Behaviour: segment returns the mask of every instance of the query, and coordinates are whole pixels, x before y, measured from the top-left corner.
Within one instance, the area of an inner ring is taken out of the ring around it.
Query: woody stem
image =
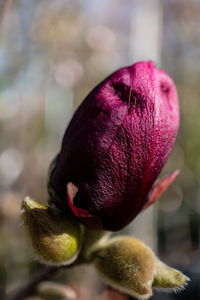
[[[32,294],[37,286],[41,281],[49,279],[53,277],[59,271],[57,270],[61,270],[61,267],[57,267],[52,266],[54,267],[44,267],[38,272],[24,285],[13,291],[8,294],[4,299],[5,300],[21,300],[26,297]]]

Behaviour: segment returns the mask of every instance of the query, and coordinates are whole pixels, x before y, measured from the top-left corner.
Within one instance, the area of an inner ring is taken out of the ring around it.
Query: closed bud
[[[70,264],[75,261],[79,253],[81,244],[82,236],[82,230],[79,223],[75,220],[65,215],[56,209],[48,207],[44,205],[37,202],[29,197],[26,197],[22,202],[22,214],[21,214],[26,232],[29,240],[30,240],[33,250],[36,256],[40,261],[49,265],[66,265]]]
[[[130,237],[124,237],[120,237],[114,238],[109,241],[103,246],[96,249],[93,253],[93,260],[96,267],[99,272],[107,283],[113,287],[119,290],[135,297],[139,299],[148,299],[152,294],[152,290],[151,288],[154,277],[156,265],[156,261],[154,253],[145,245],[137,239]]]
[[[184,287],[189,280],[186,276],[177,270],[169,267],[160,261],[155,255],[152,250],[139,240],[137,238],[122,236],[105,241],[95,248],[93,250],[91,257],[97,269],[107,283],[114,288],[119,290],[139,299],[147,299],[152,296],[152,288],[161,289],[165,291],[178,291]]]
[[[106,78],[93,89],[81,104],[75,113],[64,135],[60,151],[50,168],[48,187],[51,194],[55,193],[59,196],[52,200],[57,205],[72,212],[83,224],[92,229],[118,231],[127,225],[144,209],[154,202],[172,182],[178,174],[177,170],[170,174],[158,183],[154,184],[170,154],[176,137],[179,125],[179,109],[176,88],[172,79],[163,71],[156,68],[152,61],[134,63],[130,66],[121,68]]]
[[[156,263],[156,272],[153,283],[153,287],[160,290],[169,291],[176,291],[174,292],[181,291],[187,285],[190,280],[189,278],[179,271],[175,269],[170,267],[163,263],[158,260]]]

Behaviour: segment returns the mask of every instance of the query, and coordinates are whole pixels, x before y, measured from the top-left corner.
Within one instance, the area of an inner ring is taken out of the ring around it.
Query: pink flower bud
[[[71,210],[83,223],[94,228],[110,230],[120,230],[134,219],[138,213],[156,200],[176,176],[178,172],[174,172],[155,185],[153,185],[172,149],[177,133],[179,125],[179,109],[176,89],[172,80],[164,71],[156,69],[153,62],[139,62],[130,66],[122,68],[112,74],[93,89],[79,107],[75,113],[65,133],[60,152],[50,178],[50,184],[62,200],[63,206]]]

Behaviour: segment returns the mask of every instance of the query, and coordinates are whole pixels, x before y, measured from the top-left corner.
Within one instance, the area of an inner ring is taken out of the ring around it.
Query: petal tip
[[[76,185],[71,182],[69,182],[66,187],[67,189],[67,195],[68,203],[70,208],[74,214],[75,216],[80,217],[92,217],[92,216],[87,210],[80,208],[76,207],[73,202],[73,201],[75,197],[78,192],[78,189]]]
[[[156,201],[173,182],[175,179],[180,173],[180,172],[178,169],[165,176],[159,180],[155,183],[150,191],[148,198],[148,200],[143,207],[143,211],[145,209]]]

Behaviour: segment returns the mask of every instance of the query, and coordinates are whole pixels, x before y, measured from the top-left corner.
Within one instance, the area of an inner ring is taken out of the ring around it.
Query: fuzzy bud
[[[56,209],[50,208],[44,205],[37,202],[29,197],[26,197],[22,202],[22,214],[21,214],[26,232],[29,240],[30,240],[33,250],[37,258],[42,262],[49,265],[66,265],[70,264],[75,261],[78,255],[79,254],[82,236],[82,231],[80,225],[76,220],[66,216],[62,213]]]
[[[155,255],[150,249],[137,239],[130,237],[124,237],[120,236],[112,239],[103,246],[96,250],[93,254],[93,259],[96,267],[99,272],[102,276],[105,281],[113,287],[119,290],[135,297],[139,299],[145,299],[149,298],[152,294],[152,290],[151,288],[154,277],[156,264],[155,259]]]
[[[131,237],[119,236],[119,237],[108,240],[95,248],[92,253],[91,258],[100,274],[107,283],[114,288],[119,290],[139,299],[147,299],[152,296],[152,288],[157,288],[166,291],[176,291],[180,290],[185,286],[189,279],[179,271],[171,268],[158,260],[153,251],[138,239]]]
[[[179,271],[175,269],[170,267],[158,260],[156,263],[156,272],[153,283],[153,287],[160,290],[170,291],[174,291],[175,292],[183,290],[190,280],[189,278]]]

